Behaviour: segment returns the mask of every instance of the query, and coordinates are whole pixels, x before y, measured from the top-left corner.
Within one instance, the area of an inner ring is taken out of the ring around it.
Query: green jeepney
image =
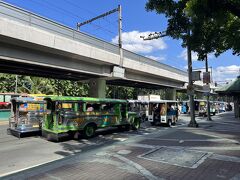
[[[89,138],[94,136],[95,132],[98,128],[102,128],[114,126],[120,128],[124,127],[136,129],[140,128],[140,121],[134,112],[128,112],[127,107],[127,101],[125,100],[98,98],[82,97],[53,96],[51,97],[43,98],[46,102],[46,112],[43,123],[42,128],[42,135],[49,140],[58,141],[61,139],[69,136],[79,132],[83,134],[85,138]]]

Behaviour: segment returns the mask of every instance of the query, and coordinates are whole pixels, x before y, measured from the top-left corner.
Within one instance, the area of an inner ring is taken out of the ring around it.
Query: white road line
[[[133,143],[128,143],[130,144],[126,144],[126,146],[137,147],[151,149],[156,148],[156,146],[149,145],[147,144]]]
[[[145,137],[145,139],[164,141],[180,141],[182,140],[188,142],[196,141],[197,142],[225,142],[227,141],[233,143],[240,143],[239,141],[235,140],[228,139],[226,138],[210,139],[177,139],[173,138],[169,139],[165,138],[160,138],[154,137],[156,138],[152,137],[154,138],[149,137]]]
[[[112,154],[113,157],[117,158],[126,163],[126,164],[131,166],[135,168],[145,177],[150,180],[164,180],[164,178],[160,178],[155,176],[149,171],[142,166],[122,156],[118,154]]]
[[[231,180],[239,180],[240,178],[240,174],[236,174],[235,176],[230,179]]]
[[[13,171],[2,174],[0,174],[0,178],[6,176],[16,173],[29,169],[43,165],[49,163],[53,162],[60,159],[63,159],[65,157],[61,157],[57,158],[53,160],[48,161],[41,163],[35,165],[29,166],[25,168],[20,169]]]
[[[213,154],[208,158],[217,160],[226,161],[240,163],[240,158],[238,157],[224,155],[214,154]]]

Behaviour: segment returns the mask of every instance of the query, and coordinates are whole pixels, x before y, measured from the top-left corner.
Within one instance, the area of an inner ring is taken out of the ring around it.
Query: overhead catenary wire
[[[73,13],[72,12],[57,6],[54,4],[48,1],[46,5],[46,2],[40,1],[42,2],[37,2],[33,0],[30,1],[30,2],[44,6],[49,8],[50,9],[55,9],[53,10],[57,11],[62,14],[63,13],[69,17],[77,18],[76,17],[79,19],[84,20],[84,19],[77,14]],[[102,26],[92,23],[91,22],[91,26],[96,27],[97,27],[97,28],[109,33],[110,35],[111,33],[111,37],[109,34],[108,36],[112,38],[113,33],[115,35],[117,34],[107,29],[102,27]],[[92,34],[97,36],[99,35],[92,33],[94,32],[84,31],[88,33],[86,34]],[[82,32],[84,32],[83,30]],[[107,35],[106,33],[105,35]]]
[[[73,6],[83,10],[86,12],[87,12],[92,15],[95,16],[97,16],[97,14],[87,9],[80,6],[79,5],[68,0],[64,0],[65,2]],[[108,23],[108,24],[113,26],[117,28],[118,26],[118,25],[117,21],[113,23],[110,21],[109,21],[107,17],[105,17],[102,19]]]
[[[67,15],[68,16],[76,18],[74,17],[76,17],[82,20],[85,20],[82,17],[77,14],[74,13],[70,11],[55,5],[54,3],[47,1],[48,2],[44,1],[45,0],[38,2],[40,1],[31,0],[30,2],[41,5],[42,6],[48,7],[49,9],[53,9],[58,12],[62,14],[63,13]],[[95,30],[103,29],[102,27],[93,23],[91,23],[91,25],[98,28],[98,29]],[[175,62],[172,63],[177,67],[178,67],[180,62],[182,61],[177,62],[177,60],[175,64]],[[112,32],[108,30],[106,30],[112,34],[116,35],[116,33]],[[91,11],[87,10],[85,10],[90,12],[88,13],[94,14]],[[72,5],[76,5],[76,3],[73,3],[71,2]],[[132,44],[134,47],[134,42],[129,43]],[[69,2],[69,0],[64,0],[67,2]],[[94,34],[92,31],[90,34]],[[143,56],[146,56],[144,53]],[[165,62],[163,61],[158,61],[161,62]],[[76,6],[79,7],[80,9],[80,6]],[[87,33],[89,33],[88,31]],[[172,60],[174,61],[176,60]],[[111,37],[112,39],[112,36]]]

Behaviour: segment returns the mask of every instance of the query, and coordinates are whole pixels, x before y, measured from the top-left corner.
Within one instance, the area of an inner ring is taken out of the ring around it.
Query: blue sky
[[[186,50],[181,47],[181,40],[174,40],[169,37],[150,41],[144,41],[138,36],[142,35],[146,35],[151,32],[156,32],[166,30],[167,20],[163,15],[159,15],[154,12],[147,12],[145,9],[146,0],[131,0],[133,1],[125,0],[106,1],[94,0],[20,0],[6,0],[4,1],[40,15],[76,29],[76,23],[85,21],[112,9],[117,8],[118,4],[122,5],[123,27],[123,44],[125,48],[135,52],[180,69],[186,70],[187,61],[186,60]],[[222,81],[231,80],[239,74],[240,64],[240,57],[232,55],[231,51],[229,51],[216,58],[212,55],[209,56],[209,66],[213,67],[213,81]],[[117,12],[103,19],[98,20],[90,24],[81,27],[81,31],[86,33],[113,43],[117,43],[118,24],[117,23]],[[193,64],[193,68],[203,68],[205,63],[204,62],[194,61]],[[193,54],[193,61],[197,56]]]

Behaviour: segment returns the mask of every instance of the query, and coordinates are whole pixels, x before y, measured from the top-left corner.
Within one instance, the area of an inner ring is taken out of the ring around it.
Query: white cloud
[[[226,84],[226,83],[231,81],[235,79],[239,74],[240,76],[240,66],[236,65],[232,65],[228,66],[221,66],[211,69],[210,67],[209,69],[210,75],[211,73],[212,78],[211,78],[213,82],[217,82],[219,84]],[[202,71],[201,72],[201,80],[203,77],[203,72],[205,72],[205,67],[203,67],[196,70]],[[186,66],[183,67],[187,70],[188,67]],[[212,70],[212,74],[211,72]]]
[[[145,40],[145,41],[139,36],[147,36],[152,32],[148,31],[144,32],[134,31],[130,31],[132,32],[123,32],[122,34],[123,48],[136,53],[150,53],[157,50],[162,50],[167,48],[167,46],[165,42],[161,38],[152,40]],[[112,41],[113,43],[118,44],[118,36],[117,36],[112,39]]]
[[[162,61],[166,60],[166,57],[164,56],[158,56],[146,55],[146,57],[157,61]]]
[[[228,82],[236,78],[239,74],[240,66],[236,65],[231,65],[229,66],[220,66],[214,69],[213,70],[213,81],[216,82],[216,81],[220,83],[225,83],[227,80]]]
[[[187,61],[187,51],[185,48],[178,57],[181,58],[182,58]],[[197,61],[198,55],[197,57],[197,53],[193,52],[192,53],[192,61]]]
[[[178,57],[181,58],[182,58],[187,61],[187,51],[185,48]],[[198,60],[198,56],[197,53],[192,51],[192,61],[197,61]],[[210,59],[214,58],[214,55],[213,54],[209,54],[208,57],[208,59]]]

